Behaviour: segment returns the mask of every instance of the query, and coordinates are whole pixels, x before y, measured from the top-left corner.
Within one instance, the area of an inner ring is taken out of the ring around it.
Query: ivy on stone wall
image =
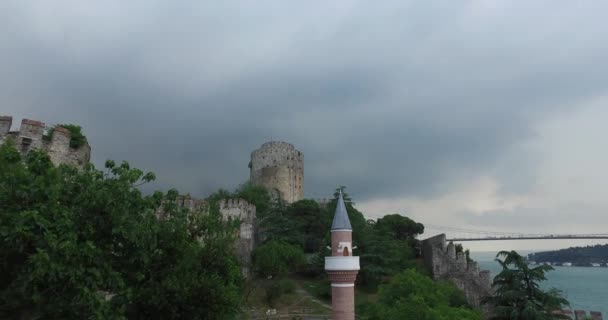
[[[47,134],[43,136],[43,139],[47,141],[51,141],[55,130],[58,126],[66,129],[71,133],[70,146],[72,148],[77,149],[87,143],[87,138],[82,132],[82,127],[77,125],[71,124],[58,124],[48,129]]]

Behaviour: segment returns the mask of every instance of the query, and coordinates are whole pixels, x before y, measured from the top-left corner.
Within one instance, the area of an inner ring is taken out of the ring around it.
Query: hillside
[[[604,245],[599,245],[583,247],[574,247],[553,251],[539,252],[528,255],[528,259],[531,261],[542,262],[563,263],[568,262],[575,266],[591,266],[592,263],[600,263],[604,266],[608,261],[608,244]]]

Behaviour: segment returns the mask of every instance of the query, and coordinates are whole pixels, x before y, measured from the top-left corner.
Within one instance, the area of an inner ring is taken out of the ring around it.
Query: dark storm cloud
[[[533,180],[533,159],[515,159],[522,166],[503,173],[495,165],[513,146],[535,136],[534,126],[541,120],[576,108],[578,102],[605,92],[608,81],[606,24],[598,24],[607,5],[545,2],[491,8],[481,4],[395,2],[372,5],[368,3],[297,5],[278,2],[223,4],[136,2],[129,4],[114,2],[89,8],[75,2],[47,5],[11,1],[0,5],[0,19],[4,25],[0,50],[2,113],[54,122],[73,122],[83,125],[92,145],[94,162],[100,164],[107,158],[128,160],[135,166],[158,173],[157,188],[177,187],[182,191],[202,196],[221,187],[232,189],[248,178],[249,153],[268,139],[287,140],[305,153],[306,196],[327,196],[336,185],[346,184],[358,200],[403,194],[429,196],[451,187],[450,181],[465,180],[482,173],[504,176],[507,191],[524,190]],[[523,177],[512,172],[529,172]]]

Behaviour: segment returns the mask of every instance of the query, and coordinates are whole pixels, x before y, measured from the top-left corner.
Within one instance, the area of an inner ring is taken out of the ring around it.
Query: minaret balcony
[[[349,271],[360,270],[359,256],[332,256],[330,257],[325,257],[325,270],[330,271]]]

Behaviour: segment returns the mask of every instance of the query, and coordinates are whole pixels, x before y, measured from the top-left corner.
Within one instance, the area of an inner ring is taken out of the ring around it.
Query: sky
[[[127,160],[133,166],[156,173],[158,179],[147,189],[175,189],[201,198],[220,188],[233,189],[248,179],[249,154],[269,139],[292,142],[305,156],[305,193],[308,198],[328,198],[336,186],[345,185],[358,206],[370,219],[397,212],[427,225],[426,237],[437,233],[427,226],[523,233],[608,233],[608,199],[606,195],[608,152],[608,23],[605,19],[608,2],[596,1],[304,1],[97,1],[0,1],[0,114],[14,116],[14,131],[23,117],[51,124],[74,123],[82,126],[92,148],[92,162],[101,167],[106,159]],[[546,249],[590,244],[596,242],[555,240],[465,244],[473,250]]]

